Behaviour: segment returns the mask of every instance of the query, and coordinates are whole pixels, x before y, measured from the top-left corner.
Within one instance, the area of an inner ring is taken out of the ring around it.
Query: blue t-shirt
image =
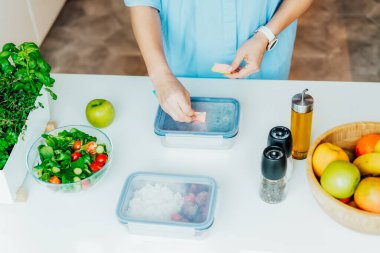
[[[149,6],[155,8],[159,11],[162,29],[164,50],[169,66],[176,77],[204,77],[223,78],[222,74],[212,72],[211,69],[214,63],[220,63],[231,64],[239,47],[253,35],[257,28],[268,23],[283,0],[125,0],[126,6]],[[278,35],[279,42],[273,50],[265,53],[260,71],[248,77],[254,79],[287,79],[288,77],[296,32],[297,22],[295,21]]]

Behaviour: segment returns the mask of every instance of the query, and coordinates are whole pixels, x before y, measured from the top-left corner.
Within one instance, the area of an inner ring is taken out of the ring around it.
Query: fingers
[[[192,122],[192,117],[194,113],[194,112],[191,107],[190,98],[188,98],[188,100],[186,95],[180,92],[173,94],[172,97],[163,103],[163,107],[164,111],[170,115],[175,121],[181,122],[185,122],[189,123]]]
[[[253,63],[249,63],[251,64],[248,64],[239,71],[225,76],[228,77],[232,79],[243,78],[259,71],[260,69],[258,65],[259,64]]]
[[[160,85],[156,85],[156,95],[163,110],[169,115],[176,121],[183,122],[192,122],[192,117],[194,113],[193,109],[191,107],[190,97],[188,92],[182,84],[173,76],[163,81]]]
[[[173,103],[171,106],[172,115],[171,115],[174,120],[180,122],[185,122],[189,123],[192,122],[192,117],[187,115],[182,109],[180,105],[176,102],[177,103]]]
[[[259,71],[260,70],[259,65],[252,60],[253,61],[249,60],[254,57],[247,56],[247,57],[242,53],[238,51],[232,64],[231,63],[232,69],[231,73],[227,74],[225,74],[225,76],[232,79],[243,78],[254,73]],[[247,61],[245,66],[241,68],[240,66],[243,61],[243,60]]]
[[[236,78],[243,78],[259,71],[262,60],[265,53],[266,52],[267,40],[259,37],[254,36],[254,37],[246,41],[238,50],[232,64],[233,70],[229,73],[224,76],[235,79]],[[246,62],[245,66],[239,70],[238,69],[243,60]]]
[[[188,116],[191,117],[194,115],[194,111],[191,107],[191,104],[190,97],[187,93],[186,95],[182,97],[183,98],[178,100],[178,104],[182,112]]]
[[[245,55],[238,50],[233,61],[231,65],[231,71],[230,71],[231,73],[235,71],[237,69],[238,69],[244,59],[244,57]]]
[[[189,120],[186,115],[182,112],[181,111],[178,105],[179,104],[164,104],[166,105],[162,105],[162,109],[169,115],[173,118],[173,120],[180,122],[191,122],[191,116]]]

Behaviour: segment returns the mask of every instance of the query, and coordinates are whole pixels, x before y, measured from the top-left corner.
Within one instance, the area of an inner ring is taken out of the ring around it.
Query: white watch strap
[[[273,41],[276,37],[273,33],[269,28],[265,26],[261,26],[261,27],[257,29],[257,32],[260,32],[264,34],[268,40],[269,42]]]

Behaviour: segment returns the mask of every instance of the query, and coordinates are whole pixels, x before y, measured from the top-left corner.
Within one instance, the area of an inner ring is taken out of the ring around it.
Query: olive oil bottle
[[[306,158],[310,146],[310,142],[312,125],[313,110],[314,100],[312,96],[306,93],[309,89],[305,89],[302,93],[299,93],[293,96],[292,100],[291,123],[291,130],[293,141],[292,157],[295,159],[301,160]]]

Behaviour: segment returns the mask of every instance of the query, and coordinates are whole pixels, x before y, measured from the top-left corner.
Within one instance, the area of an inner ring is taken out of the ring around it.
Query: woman
[[[229,73],[224,75],[229,78],[278,79],[287,79],[289,71],[296,30],[296,19],[307,10],[313,0],[125,0],[126,5],[130,7],[133,30],[144,59],[150,77],[155,86],[157,97],[162,108],[177,121],[186,122],[191,122],[194,116],[194,112],[191,107],[189,94],[176,77],[223,77],[221,74],[210,72],[214,63],[222,63],[231,65]]]

